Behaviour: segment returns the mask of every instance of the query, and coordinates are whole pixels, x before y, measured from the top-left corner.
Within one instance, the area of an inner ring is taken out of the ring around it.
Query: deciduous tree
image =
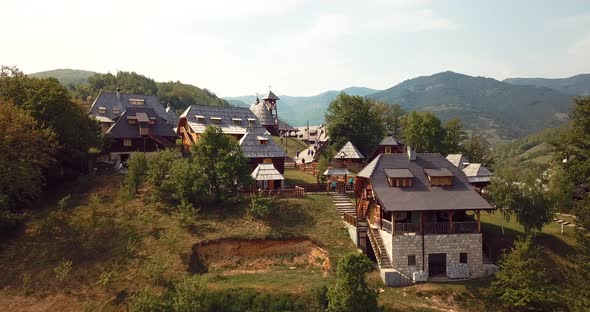
[[[443,141],[444,151],[442,151],[446,154],[457,153],[461,151],[461,145],[467,138],[467,134],[463,127],[460,119],[455,118],[446,121],[443,126],[444,137]]]
[[[442,141],[444,132],[440,120],[432,112],[424,112],[412,111],[405,116],[402,121],[403,130],[402,133],[403,143],[413,148],[418,152],[441,152],[443,147]]]
[[[377,311],[377,296],[376,292],[368,287],[365,275],[373,269],[372,264],[364,254],[358,253],[349,253],[342,258],[338,263],[337,272],[337,280],[335,284],[329,287],[328,294],[328,312],[348,312]]]

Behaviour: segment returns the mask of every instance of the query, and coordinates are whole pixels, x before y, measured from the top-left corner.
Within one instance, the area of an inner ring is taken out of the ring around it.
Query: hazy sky
[[[2,0],[0,23],[0,64],[17,65],[26,73],[62,68],[71,68],[114,73],[118,70],[135,71],[160,81],[179,80],[212,90],[220,96],[246,95],[267,90],[270,83],[277,94],[311,95],[332,89],[341,89],[351,86],[364,86],[382,89],[411,78],[447,70],[502,79],[509,77],[564,77],[590,71],[590,1],[557,1],[393,0],[348,1],[294,0],[128,1]]]

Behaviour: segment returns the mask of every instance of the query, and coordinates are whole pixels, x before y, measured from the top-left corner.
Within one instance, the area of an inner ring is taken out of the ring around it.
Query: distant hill
[[[570,95],[586,96],[590,95],[590,74],[582,74],[566,78],[551,79],[545,78],[509,78],[504,80],[504,82],[517,85],[530,85],[550,88]]]
[[[556,127],[566,121],[571,99],[571,96],[549,88],[523,85],[515,85],[495,80],[491,78],[475,77],[448,71],[428,76],[423,76],[408,80],[386,90],[369,95],[369,97],[388,103],[397,103],[407,110],[419,110],[432,111],[443,119],[460,118],[468,129],[482,133],[487,139],[494,143],[517,138],[550,127]]]
[[[89,77],[97,73],[96,72],[83,70],[69,69],[57,69],[29,74],[27,76],[38,78],[50,78],[48,77],[56,78],[61,84],[65,86],[74,85],[80,83],[86,83]]]
[[[567,123],[559,127],[546,129],[539,132],[520,138],[508,143],[496,145],[494,148],[494,153],[497,159],[497,163],[513,162],[517,163],[530,162],[541,164],[547,163],[553,158],[552,151],[551,141],[558,139],[560,135],[568,129],[570,123]]]
[[[339,91],[333,90],[324,92],[314,96],[297,96],[279,95],[280,99],[278,103],[278,111],[279,117],[294,126],[304,126],[309,121],[310,124],[319,124],[324,122],[324,114],[329,104],[341,91],[351,95],[365,96],[369,94],[377,92],[378,90],[362,87],[350,87]],[[231,104],[237,106],[248,107],[255,101],[256,95],[249,96],[227,97],[223,98]]]

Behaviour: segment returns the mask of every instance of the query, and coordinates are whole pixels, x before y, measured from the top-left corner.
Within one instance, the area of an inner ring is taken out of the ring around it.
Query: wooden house
[[[101,132],[112,140],[103,151],[102,159],[107,160],[125,162],[133,152],[149,153],[165,148],[174,148],[177,137],[168,120],[168,115],[156,97],[117,92],[101,92],[92,105],[89,114],[101,124]]]
[[[464,173],[439,154],[429,153],[417,153],[410,149],[407,153],[380,154],[357,174],[355,184],[355,195],[357,199],[356,214],[345,216],[357,245],[369,253],[375,255],[384,281],[389,285],[402,285],[434,278],[467,278],[484,274],[480,217],[480,212],[494,209],[483,198],[472,189]]]
[[[386,136],[379,144],[376,149],[369,157],[367,160],[369,162],[381,154],[404,153],[405,149],[404,145],[392,136]]]
[[[256,182],[257,189],[264,190],[275,190],[284,188],[284,176],[276,169],[272,163],[262,163],[257,165],[251,175]]]
[[[278,145],[274,141],[269,133],[263,128],[260,127],[249,129],[239,142],[241,149],[245,157],[249,158],[252,168],[255,169],[260,164],[272,164],[277,171],[281,174],[284,174],[284,166],[286,154],[284,150]]]
[[[270,89],[269,91],[262,99],[262,103],[257,96],[255,103],[250,106],[250,109],[256,116],[260,121],[262,126],[272,135],[279,135],[280,128],[279,127],[279,122],[277,106],[277,101],[281,99],[273,93]]]
[[[464,172],[467,177],[469,182],[474,188],[474,189],[480,193],[483,193],[485,187],[487,187],[491,182],[493,175],[488,168],[479,163],[469,163],[464,167],[462,171]]]
[[[335,166],[340,167],[348,167],[348,166],[361,164],[365,158],[359,150],[349,141],[335,154],[333,158],[333,162]]]
[[[469,160],[468,159],[465,155],[461,154],[450,154],[446,156],[446,159],[453,164],[453,165],[461,170],[463,170],[464,167],[469,164]]]

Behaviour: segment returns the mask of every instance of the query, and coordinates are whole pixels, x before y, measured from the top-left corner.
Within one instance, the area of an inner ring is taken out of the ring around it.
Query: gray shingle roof
[[[112,121],[116,119],[125,112],[128,107],[143,107],[152,108],[158,116],[166,120],[168,117],[164,107],[160,103],[156,96],[137,95],[135,94],[119,93],[119,98],[117,98],[117,92],[102,91],[98,96],[92,105],[90,111],[90,115],[97,117],[100,120],[104,120],[105,117]],[[131,99],[143,100],[143,104],[139,105],[130,104]],[[101,108],[104,108],[104,113],[100,112]],[[119,115],[114,111],[117,109],[119,110]]]
[[[463,171],[467,177],[470,183],[481,182],[490,182],[493,175],[489,170],[489,169],[479,163],[472,163],[463,168]]]
[[[346,168],[328,168],[323,174],[323,175],[332,176],[351,175],[352,173]]]
[[[139,132],[139,124],[129,124],[128,119],[138,119],[138,121],[145,121],[154,120],[155,124],[149,126],[149,131],[151,135],[166,137],[172,137],[176,138],[177,134],[172,130],[166,122],[166,120],[158,116],[152,108],[136,107],[129,107],[116,121],[109,129],[107,132],[113,138],[140,138],[142,137]]]
[[[275,121],[272,116],[266,105],[262,102],[258,103],[253,103],[250,107],[250,109],[253,113],[260,121],[261,124],[265,126],[270,125],[276,125]]]
[[[340,158],[349,159],[363,159],[365,158],[355,146],[349,141],[335,154],[334,159],[342,159]]]
[[[262,99],[265,100],[269,99],[272,100],[280,100],[280,98],[274,94],[270,89],[268,93],[268,94],[263,97]]]
[[[465,174],[439,154],[417,154],[416,161],[409,161],[406,154],[381,154],[361,171],[357,176],[369,176],[375,193],[385,211],[413,211],[436,210],[460,210],[475,209],[486,210],[493,209],[487,202],[472,189]],[[414,175],[413,186],[407,187],[389,187],[386,174],[384,169],[408,169]],[[453,174],[453,185],[442,187],[431,186],[423,169],[437,169],[445,169]]]
[[[249,120],[251,120],[254,128],[262,126],[258,118],[248,108],[225,106],[209,106],[193,105],[186,109],[180,117],[182,118],[186,118],[189,125],[195,133],[200,133],[204,132],[207,126],[215,125],[221,128],[224,134],[245,134],[249,128]],[[219,123],[215,123],[212,118],[220,118]],[[196,116],[202,117],[201,121],[198,120]],[[240,119],[239,122],[235,119]]]
[[[462,154],[450,154],[445,158],[448,160],[456,167],[460,169],[462,169],[464,163],[468,162],[468,161],[467,157]]]
[[[380,159],[383,154],[380,154],[368,164],[360,171],[357,173],[357,177],[370,178],[372,175]]]
[[[167,122],[173,129],[177,128],[179,120],[179,117],[177,113],[169,106],[165,109],[165,111],[167,115]]]
[[[283,175],[275,168],[273,164],[258,164],[258,165],[255,169],[251,174],[252,178],[258,181],[283,180],[285,179]]]
[[[395,146],[399,145],[398,141],[392,136],[387,136],[378,144],[381,146]]]
[[[242,150],[245,156],[249,158],[267,158],[284,157],[286,156],[285,152],[281,147],[276,144],[270,135],[264,128],[258,127],[257,128],[249,129],[247,133],[241,138],[239,143]],[[260,140],[266,141],[266,144],[260,144]]]
[[[299,131],[299,129],[295,128],[283,121],[279,119],[279,131],[283,130],[283,132],[286,128],[286,131]]]

